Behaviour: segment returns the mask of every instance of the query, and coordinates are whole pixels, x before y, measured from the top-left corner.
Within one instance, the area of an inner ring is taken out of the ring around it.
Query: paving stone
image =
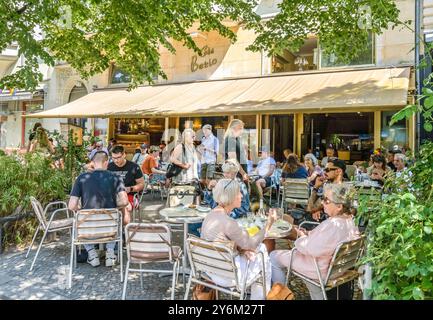
[[[69,234],[63,233],[58,233],[60,240],[44,244],[41,250],[33,271],[29,272],[30,266],[37,248],[33,249],[28,259],[25,259],[26,250],[18,250],[0,255],[0,299],[48,299],[57,300],[61,299],[78,300],[99,299],[116,300],[121,298],[123,285],[120,281],[119,267],[107,268],[102,263],[100,267],[94,268],[86,263],[79,263],[77,269],[73,270],[72,290],[67,288],[67,279],[69,270],[70,242]],[[135,300],[165,300],[170,299],[171,291],[171,276],[160,277],[156,274],[143,274],[143,288],[141,288],[139,274],[131,273],[129,277],[127,291],[127,298]],[[160,218],[157,212],[161,206],[160,201],[148,195],[144,197],[144,204],[141,216],[146,219],[156,219]],[[296,279],[291,284],[290,288],[294,291],[296,299],[303,300],[311,299],[303,282]],[[176,288],[176,299],[183,299],[184,289],[182,282],[182,275],[180,274],[178,284]],[[175,245],[181,245],[183,234],[175,232],[173,239]],[[149,266],[149,268],[170,269],[171,264]],[[277,248],[287,248],[287,241],[281,241],[277,243]],[[220,299],[230,299],[229,295],[220,295]],[[360,298],[361,294],[357,288],[355,297]],[[126,263],[126,253],[123,261]]]

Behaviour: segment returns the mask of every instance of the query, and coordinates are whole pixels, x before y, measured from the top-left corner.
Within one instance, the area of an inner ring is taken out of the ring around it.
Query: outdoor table
[[[278,219],[278,220],[274,222],[270,229],[265,236],[265,239],[273,239],[273,240],[281,238],[285,238],[290,235],[290,233],[293,227],[289,222],[282,219]],[[253,224],[256,225],[258,224],[253,220],[249,218],[239,218],[241,219],[237,219],[238,224],[243,228],[247,228]],[[262,220],[260,224],[263,225],[266,223],[266,219],[262,218],[258,218]],[[255,219],[257,219],[256,216]]]
[[[184,273],[188,273],[187,266],[188,262],[187,255],[187,246],[188,224],[189,224],[202,222],[206,216],[210,209],[206,212],[191,208],[180,205],[180,206],[161,209],[159,213],[164,219],[166,221],[172,223],[182,223],[184,227],[184,243],[183,247],[184,253],[182,260],[182,268]]]

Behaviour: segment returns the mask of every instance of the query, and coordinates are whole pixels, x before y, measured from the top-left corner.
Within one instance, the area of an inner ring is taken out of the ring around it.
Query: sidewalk
[[[79,263],[73,274],[72,289],[67,289],[67,279],[69,267],[70,247],[68,235],[61,235],[61,240],[44,244],[41,250],[33,271],[29,272],[30,266],[36,250],[35,246],[27,259],[25,259],[26,250],[5,253],[0,256],[0,299],[53,300],[94,300],[121,300],[122,286],[120,279],[120,267],[106,268],[101,260],[101,266],[94,268],[86,263]],[[150,300],[170,300],[171,277],[160,277],[156,274],[143,274],[143,288],[141,288],[139,274],[130,274],[128,284],[127,299]],[[158,211],[162,206],[161,201],[148,195],[143,202],[143,216],[147,219],[152,220],[159,218]],[[291,288],[294,292],[297,299],[301,300],[310,299],[305,287],[299,280]],[[180,275],[176,293],[176,299],[183,299],[184,289]],[[180,234],[176,233],[174,240],[177,245],[181,243]],[[172,265],[168,264],[165,268],[170,269]],[[162,268],[160,263],[154,268]]]

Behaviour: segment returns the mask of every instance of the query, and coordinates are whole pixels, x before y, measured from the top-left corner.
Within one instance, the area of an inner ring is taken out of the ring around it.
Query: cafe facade
[[[114,65],[104,73],[84,82],[68,65],[55,66],[55,73],[70,73],[70,77],[63,77],[63,83],[52,85],[52,95],[61,93],[62,98],[55,103],[46,106],[43,112],[27,115],[28,118],[40,118],[51,129],[67,124],[88,129],[105,140],[112,138],[125,145],[130,153],[142,142],[153,144],[168,143],[177,140],[168,134],[169,129],[181,131],[188,126],[198,131],[204,123],[213,124],[215,135],[226,129],[230,119],[238,118],[244,121],[251,151],[257,151],[262,144],[269,144],[276,157],[281,158],[283,149],[290,148],[300,155],[318,147],[322,152],[327,143],[337,144],[342,152],[341,157],[349,161],[367,159],[369,151],[382,146],[388,148],[394,146],[415,148],[415,119],[403,120],[390,127],[389,122],[393,114],[414,100],[414,56],[411,50],[414,43],[414,34],[407,30],[387,30],[381,35],[372,35],[364,53],[348,64],[339,63],[338,57],[326,55],[320,50],[320,39],[313,36],[308,38],[298,52],[285,51],[278,55],[269,56],[264,52],[251,52],[246,49],[254,40],[256,35],[235,22],[226,22],[238,38],[234,44],[216,32],[202,32],[192,28],[189,32],[202,51],[201,56],[174,40],[175,55],[161,47],[160,63],[167,76],[166,80],[155,78],[155,84],[142,86],[127,92],[129,76]],[[401,14],[400,19],[409,20],[414,18],[414,1],[397,1]],[[275,6],[258,6],[264,19],[275,13]]]

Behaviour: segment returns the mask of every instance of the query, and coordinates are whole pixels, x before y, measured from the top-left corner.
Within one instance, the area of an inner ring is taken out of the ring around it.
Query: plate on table
[[[203,212],[207,212],[211,211],[211,208],[209,207],[202,206],[198,205],[196,208],[197,211]]]

